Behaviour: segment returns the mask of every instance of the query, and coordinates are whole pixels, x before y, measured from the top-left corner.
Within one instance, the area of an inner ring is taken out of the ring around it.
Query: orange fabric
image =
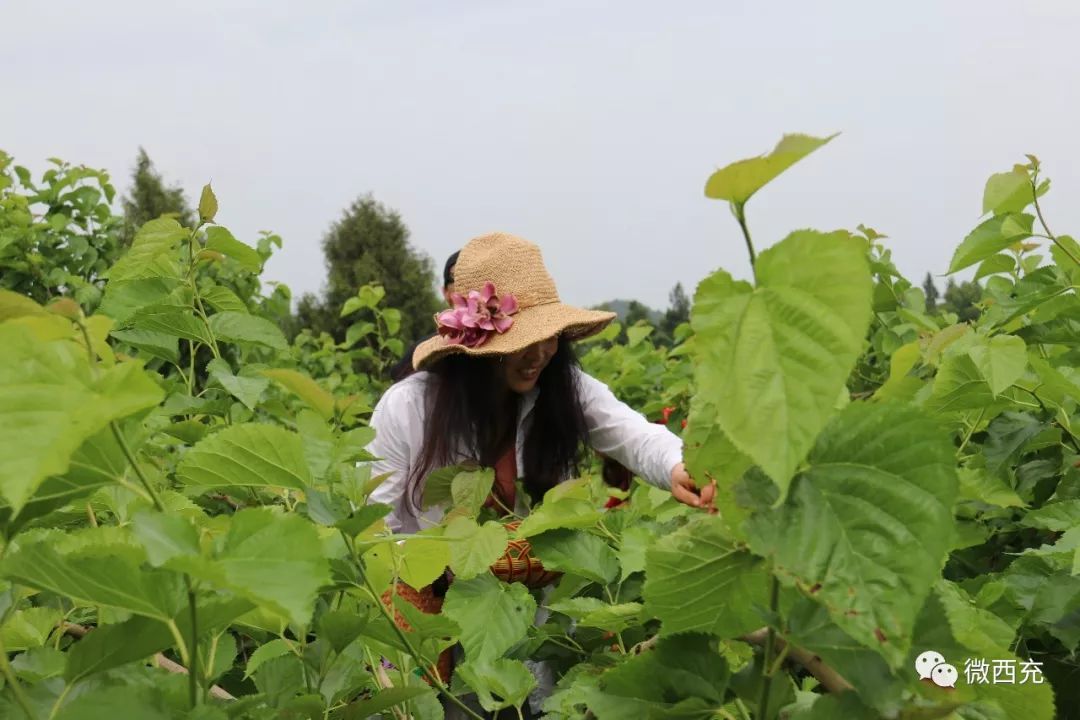
[[[394,611],[395,623],[406,632],[413,630],[397,607],[393,607],[393,595],[396,594],[425,614],[437,614],[441,611],[443,604],[443,598],[435,595],[431,585],[426,586],[418,590],[399,580],[395,591],[388,588],[381,596],[382,601],[388,608]],[[452,648],[448,648],[441,652],[437,660],[436,669],[438,675],[445,684],[450,682],[453,669],[453,653]],[[429,682],[425,676],[425,682]]]
[[[494,467],[495,477],[493,488],[493,493],[506,508],[512,511],[515,507],[517,471],[515,447],[512,445],[496,462]],[[486,506],[497,506],[493,496],[487,500]]]

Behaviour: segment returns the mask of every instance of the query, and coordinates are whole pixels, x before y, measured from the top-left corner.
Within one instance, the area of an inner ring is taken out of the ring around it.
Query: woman
[[[577,476],[584,445],[615,459],[653,485],[670,490],[679,501],[697,507],[711,507],[715,489],[711,483],[699,491],[682,464],[682,441],[664,427],[651,423],[617,399],[604,384],[579,369],[570,342],[596,334],[615,318],[614,313],[586,310],[562,304],[536,245],[509,234],[495,233],[471,240],[461,251],[454,269],[454,307],[436,315],[438,335],[419,344],[412,357],[417,372],[390,387],[377,404],[370,423],[377,433],[368,450],[379,459],[373,463],[372,475],[389,474],[369,499],[393,506],[386,522],[396,532],[414,532],[440,520],[444,508],[421,509],[425,478],[434,470],[470,460],[495,469],[494,499],[519,512],[525,509],[524,499],[516,497],[515,482],[519,477],[533,502],[558,482]]]

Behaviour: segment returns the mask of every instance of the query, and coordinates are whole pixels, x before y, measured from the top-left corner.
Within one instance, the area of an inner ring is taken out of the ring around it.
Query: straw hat
[[[461,251],[454,272],[455,308],[436,314],[435,319],[440,334],[419,344],[413,353],[413,367],[423,369],[446,355],[458,353],[476,356],[495,356],[515,353],[533,344],[560,334],[570,340],[578,340],[598,333],[616,317],[615,313],[582,309],[561,302],[554,282],[544,265],[539,246],[507,233],[493,233],[472,239]]]

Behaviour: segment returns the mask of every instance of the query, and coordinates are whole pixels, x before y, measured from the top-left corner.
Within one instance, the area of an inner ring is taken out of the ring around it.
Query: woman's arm
[[[681,439],[662,425],[648,422],[645,417],[617,399],[605,384],[583,372],[578,372],[579,387],[591,444],[598,451],[613,458],[651,484],[664,489],[670,489],[677,500],[689,506],[707,508],[714,512],[715,480],[699,490],[683,464],[683,447]]]
[[[682,440],[664,426],[653,423],[618,399],[604,383],[583,372],[578,372],[580,396],[584,412],[591,445],[598,451],[613,458],[652,485],[665,489],[672,488],[672,472],[682,463]]]

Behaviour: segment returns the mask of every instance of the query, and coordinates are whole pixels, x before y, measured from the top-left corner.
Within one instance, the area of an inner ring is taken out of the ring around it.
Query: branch
[[[805,649],[792,645],[788,645],[782,637],[776,636],[775,640],[778,650],[788,646],[788,656],[801,665],[817,679],[825,689],[832,693],[842,693],[855,688],[837,672],[827,665],[821,657]],[[759,646],[764,645],[768,636],[768,628],[761,628],[753,632],[743,635],[740,639],[750,644]]]
[[[837,694],[854,689],[852,685],[836,671],[830,667],[817,655],[805,649],[792,645],[788,645],[782,637],[775,636],[776,648],[780,652],[786,645],[788,657],[804,667],[827,690],[832,693]],[[760,646],[764,645],[768,636],[768,628],[762,628],[743,636],[740,639],[749,644]],[[659,640],[659,636],[654,636],[633,646],[630,650],[630,654],[637,655],[653,649]]]
[[[160,652],[154,655],[154,663],[159,667],[173,673],[188,675],[188,669],[170,659]],[[62,632],[77,638],[84,638],[92,629],[84,626],[66,622],[61,625]],[[233,700],[237,698],[215,684],[210,690],[211,695],[222,700]]]

